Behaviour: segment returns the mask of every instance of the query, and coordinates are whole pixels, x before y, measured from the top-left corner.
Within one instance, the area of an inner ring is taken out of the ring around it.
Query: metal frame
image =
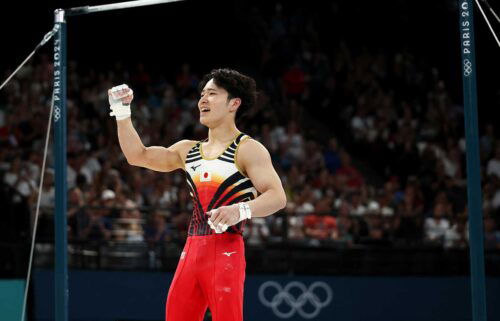
[[[54,111],[56,187],[56,206],[55,225],[56,239],[55,289],[56,321],[66,321],[68,317],[68,296],[67,244],[66,225],[67,196],[66,124],[66,24],[65,17],[88,14],[99,12],[177,2],[183,0],[138,0],[105,5],[77,7],[64,10],[59,8],[55,12],[55,25],[59,25],[54,44]],[[472,0],[459,0],[459,7],[463,83],[467,156],[467,173],[468,199],[470,223],[470,255],[473,317],[473,321],[486,321],[486,304],[484,262],[483,231],[481,203],[480,165],[479,156],[476,78],[475,69],[475,52],[473,18],[473,12],[474,8]]]

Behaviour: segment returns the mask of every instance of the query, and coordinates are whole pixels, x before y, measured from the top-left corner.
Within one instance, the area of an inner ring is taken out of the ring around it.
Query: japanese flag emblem
[[[200,182],[210,182],[211,180],[211,172],[206,170],[203,170],[200,175]]]

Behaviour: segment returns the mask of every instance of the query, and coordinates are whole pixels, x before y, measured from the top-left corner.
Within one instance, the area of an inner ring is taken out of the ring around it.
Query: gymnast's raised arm
[[[167,148],[160,146],[152,146],[148,147],[144,146],[140,138],[131,121],[131,112],[130,105],[133,99],[133,92],[126,84],[112,88],[108,92],[111,111],[110,115],[116,117],[119,143],[122,150],[129,164],[142,167],[161,172],[169,172],[184,167],[184,159],[187,152],[196,142],[188,140],[182,140]]]

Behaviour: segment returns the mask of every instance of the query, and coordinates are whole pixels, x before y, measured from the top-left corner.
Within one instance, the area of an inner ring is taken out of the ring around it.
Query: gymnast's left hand
[[[240,213],[239,212],[239,207],[236,203],[232,205],[220,207],[207,212],[210,227],[216,231],[217,233],[221,233],[225,231],[230,226],[234,225],[239,222]]]

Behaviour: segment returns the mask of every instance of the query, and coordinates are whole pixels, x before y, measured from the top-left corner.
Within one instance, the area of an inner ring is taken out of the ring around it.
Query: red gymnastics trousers
[[[233,233],[224,233],[198,236],[189,236],[182,253],[173,279],[170,287],[166,305],[166,321],[202,321],[204,317],[207,307],[211,310],[213,321],[243,321],[243,295],[246,261],[245,263],[244,243],[241,235]]]

